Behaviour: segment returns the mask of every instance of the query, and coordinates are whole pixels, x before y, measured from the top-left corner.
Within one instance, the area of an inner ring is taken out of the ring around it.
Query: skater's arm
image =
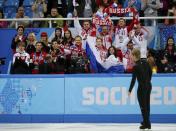
[[[134,67],[134,70],[132,74],[132,77],[129,90],[129,92],[130,94],[135,84],[136,80],[136,67]]]

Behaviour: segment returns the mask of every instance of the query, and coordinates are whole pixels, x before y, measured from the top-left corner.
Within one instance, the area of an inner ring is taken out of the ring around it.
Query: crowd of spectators
[[[89,38],[89,36],[96,38],[95,47],[100,55],[100,57],[103,62],[107,62],[113,56],[119,64],[123,64],[125,69],[124,73],[131,73],[133,70],[134,63],[131,56],[131,53],[134,48],[139,48],[141,52],[141,59],[149,62],[154,73],[172,73],[176,72],[176,57],[175,42],[173,36],[169,37],[164,50],[158,50],[148,49],[147,43],[148,37],[148,30],[142,25],[153,26],[153,20],[138,21],[137,15],[142,16],[162,16],[175,15],[175,1],[159,0],[83,0],[40,0],[35,0],[30,6],[33,18],[58,18],[73,17],[74,21],[53,20],[51,23],[55,30],[55,35],[53,39],[49,41],[47,32],[41,32],[39,41],[36,38],[35,33],[31,32],[28,36],[24,36],[25,27],[34,27],[36,28],[49,27],[49,21],[18,21],[17,33],[14,37],[12,41],[11,47],[14,53],[11,73],[16,74],[54,74],[77,73],[95,73],[91,66],[91,62],[88,55],[86,53],[86,42]],[[109,16],[109,25],[98,25],[90,21],[84,21],[80,22],[77,18],[82,17],[91,17],[100,16],[106,17],[104,12],[106,8],[110,7],[115,6],[119,8],[133,8],[139,13],[135,16],[130,13],[113,15],[110,17],[122,17],[117,21],[112,21]],[[26,15],[25,11],[24,0],[20,0],[15,18],[27,18],[32,17]],[[15,22],[10,23],[2,21],[0,23],[1,27],[15,27]],[[157,21],[166,24],[174,24],[176,20],[169,21],[168,19],[163,21]],[[126,22],[123,18],[123,16],[133,16],[133,20]],[[77,33],[73,35],[71,31],[68,27],[72,27],[75,28]],[[0,10],[1,18],[4,18],[3,10]],[[160,13],[164,11],[166,13]]]
[[[0,13],[2,14],[0,18],[65,18],[74,17],[74,12],[76,9],[78,17],[84,17],[88,18],[93,16],[96,12],[102,8],[102,6],[106,8],[107,7],[111,5],[112,3],[116,3],[117,7],[120,8],[134,7],[139,13],[139,16],[175,16],[176,14],[176,1],[174,0],[120,0],[14,0],[14,2],[18,2],[18,4],[17,4],[12,7],[12,5],[7,6],[8,1],[11,1],[14,5],[13,0],[2,0],[1,8]],[[24,24],[25,27],[49,27],[49,26],[48,22],[40,21],[25,21]],[[52,26],[55,27],[63,27],[63,23],[67,23],[63,21],[52,21]],[[14,22],[9,22],[4,24],[4,22],[0,22],[0,26],[1,28],[6,27],[14,27]],[[159,22],[167,24],[174,24],[176,20],[171,20],[168,19],[164,20],[157,21]],[[148,19],[143,22],[143,23],[150,26],[153,25],[153,20]],[[129,14],[124,16],[131,16],[130,12]],[[16,13],[14,12],[16,9]],[[8,11],[11,10],[13,11]]]

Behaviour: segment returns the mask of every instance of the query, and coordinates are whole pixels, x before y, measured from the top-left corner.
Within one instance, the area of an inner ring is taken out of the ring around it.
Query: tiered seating
[[[17,7],[18,9],[19,0],[7,0],[4,4],[3,8],[4,14],[6,18],[13,18],[15,13],[16,13]]]

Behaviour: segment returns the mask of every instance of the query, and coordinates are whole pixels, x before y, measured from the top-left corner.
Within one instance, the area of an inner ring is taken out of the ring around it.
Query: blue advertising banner
[[[65,91],[67,95],[65,97],[65,113],[68,114],[140,114],[140,110],[138,104],[136,95],[137,85],[136,83],[136,88],[134,88],[132,93],[130,97],[128,97],[128,90],[131,78],[132,77],[99,77],[77,78],[66,78]],[[176,77],[153,77],[152,81],[153,87],[151,95],[151,114],[176,114]]]
[[[63,114],[64,112],[64,78],[1,78],[0,81],[0,114]]]
[[[118,75],[112,74],[104,74],[82,75],[77,75],[0,75],[0,123],[3,122],[28,122],[78,122],[122,122],[120,123],[129,122],[139,122],[141,119],[141,113],[139,108],[137,99],[136,95],[137,87],[137,82],[130,97],[128,97],[128,90],[131,79],[131,75],[123,74]],[[159,74],[153,76],[152,83],[153,84],[151,96],[151,122],[168,123],[176,123],[176,75],[172,74],[166,75],[157,75]]]

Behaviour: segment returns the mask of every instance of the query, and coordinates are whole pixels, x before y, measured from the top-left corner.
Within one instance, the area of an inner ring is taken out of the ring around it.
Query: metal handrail
[[[56,20],[75,20],[75,18],[17,18],[19,19],[15,18],[9,18],[7,19],[0,19],[0,21],[16,21],[14,22],[23,21],[49,21],[49,27],[51,28],[52,26],[51,21]],[[155,17],[139,17],[140,20],[144,20],[148,19],[152,20],[150,19],[154,20],[154,27],[156,24],[156,20],[169,19],[176,19],[176,16],[159,16]],[[76,18],[79,20],[92,20],[92,18]],[[121,17],[111,17],[111,20],[120,20],[118,19],[123,18]],[[122,17],[125,19],[128,20],[132,19],[133,17]],[[16,25],[17,27],[17,24]]]

